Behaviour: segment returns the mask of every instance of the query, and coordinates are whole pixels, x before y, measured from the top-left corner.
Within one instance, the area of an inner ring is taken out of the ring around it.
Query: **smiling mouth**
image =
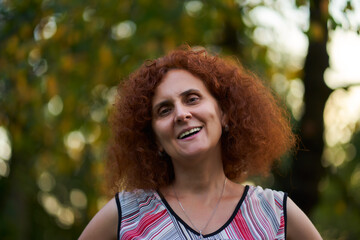
[[[197,127],[193,128],[180,134],[178,138],[179,139],[183,139],[191,136],[199,132],[202,128],[203,127]]]

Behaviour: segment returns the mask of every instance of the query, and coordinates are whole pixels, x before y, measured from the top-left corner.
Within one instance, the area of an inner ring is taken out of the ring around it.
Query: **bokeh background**
[[[259,76],[281,97],[291,113],[294,130],[301,139],[298,153],[287,155],[267,178],[251,178],[249,182],[288,192],[293,199],[309,216],[325,239],[360,239],[360,22],[360,2],[343,0],[208,0],[102,0],[0,0],[0,239],[76,239],[91,218],[109,199],[104,186],[104,165],[107,143],[110,133],[107,118],[113,102],[117,84],[147,59],[155,58],[185,43],[195,46],[203,46],[215,54],[235,57]]]

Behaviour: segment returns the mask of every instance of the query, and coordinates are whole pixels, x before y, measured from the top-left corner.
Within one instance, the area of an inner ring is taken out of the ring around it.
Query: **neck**
[[[201,172],[188,172],[185,174],[175,174],[175,179],[173,185],[175,188],[182,192],[194,193],[198,193],[207,192],[221,188],[225,178],[226,178],[224,173],[221,168],[221,171]]]
[[[190,191],[198,193],[202,191],[207,191],[212,188],[216,188],[221,187],[224,180],[225,176],[223,169],[222,161],[220,156],[213,156],[212,158],[204,159],[187,159],[187,161],[172,161],[175,162],[192,162],[192,164],[188,166],[180,165],[174,165],[174,170],[175,176],[174,185],[177,189]]]
[[[206,202],[211,202],[212,199],[217,199],[220,191],[222,190],[224,181],[225,181],[226,177],[224,173],[220,167],[218,171],[198,172],[187,172],[187,174],[175,175],[175,180],[172,186],[168,186],[175,189],[180,199],[185,198],[191,196],[194,200],[197,199]]]
[[[173,159],[173,164],[175,177],[174,181],[172,185],[177,189],[180,195],[184,194],[207,195],[211,192],[219,191],[221,188],[225,178],[223,167],[221,150],[221,146],[219,144],[217,147],[212,149],[211,151],[194,156],[184,156],[184,159]]]

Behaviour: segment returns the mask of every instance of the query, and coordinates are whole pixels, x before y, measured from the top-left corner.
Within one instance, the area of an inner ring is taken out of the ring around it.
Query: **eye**
[[[188,96],[187,97],[186,102],[189,104],[196,104],[200,99],[200,97],[198,95],[192,94]]]
[[[159,108],[157,112],[160,117],[168,115],[171,111],[171,107],[169,106],[163,106]]]

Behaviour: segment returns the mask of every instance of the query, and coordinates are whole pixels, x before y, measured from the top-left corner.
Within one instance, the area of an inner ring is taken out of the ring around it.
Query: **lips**
[[[197,133],[203,128],[201,127],[194,127],[189,129],[188,129],[184,131],[179,134],[178,139],[184,139]]]

